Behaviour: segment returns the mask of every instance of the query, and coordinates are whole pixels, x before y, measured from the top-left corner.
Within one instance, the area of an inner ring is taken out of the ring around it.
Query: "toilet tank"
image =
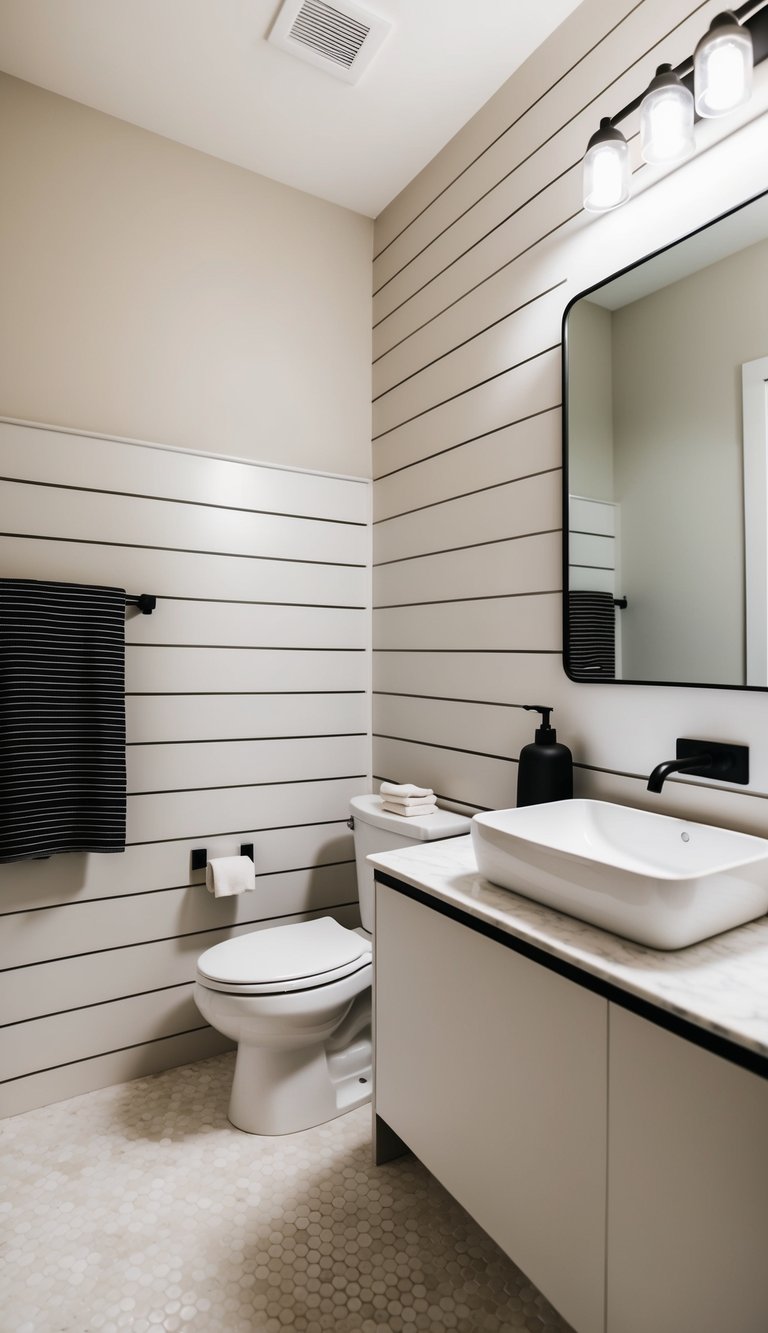
[[[373,933],[374,899],[374,870],[365,857],[372,854],[408,846],[414,846],[421,842],[470,834],[471,820],[465,816],[442,810],[429,815],[406,817],[382,810],[382,797],[378,795],[363,795],[351,798],[350,811],[354,824],[354,839],[361,922],[366,931]]]

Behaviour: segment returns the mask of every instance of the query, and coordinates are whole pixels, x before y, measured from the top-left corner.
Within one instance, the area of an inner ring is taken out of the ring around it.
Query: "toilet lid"
[[[198,974],[216,987],[249,988],[276,985],[293,989],[312,979],[338,978],[350,974],[370,961],[371,945],[369,941],[328,916],[314,920],[251,932],[216,945],[202,954],[197,963]]]

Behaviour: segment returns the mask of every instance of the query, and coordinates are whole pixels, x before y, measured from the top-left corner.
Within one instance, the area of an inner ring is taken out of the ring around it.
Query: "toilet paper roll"
[[[231,856],[210,859],[206,867],[206,884],[208,891],[217,897],[231,896],[255,889],[255,873],[254,862],[247,856]]]

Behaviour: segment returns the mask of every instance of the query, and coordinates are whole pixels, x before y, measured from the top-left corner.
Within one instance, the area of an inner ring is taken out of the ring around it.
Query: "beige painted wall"
[[[370,220],[7,76],[0,74],[0,309],[0,414],[210,452],[358,475],[370,475]]]

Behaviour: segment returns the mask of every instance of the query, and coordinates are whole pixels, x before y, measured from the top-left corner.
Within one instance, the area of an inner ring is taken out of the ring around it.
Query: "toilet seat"
[[[198,982],[207,989],[243,995],[265,995],[314,989],[325,986],[370,966],[372,953],[371,942],[327,916],[310,921],[256,931],[223,942],[204,952],[197,961]]]

